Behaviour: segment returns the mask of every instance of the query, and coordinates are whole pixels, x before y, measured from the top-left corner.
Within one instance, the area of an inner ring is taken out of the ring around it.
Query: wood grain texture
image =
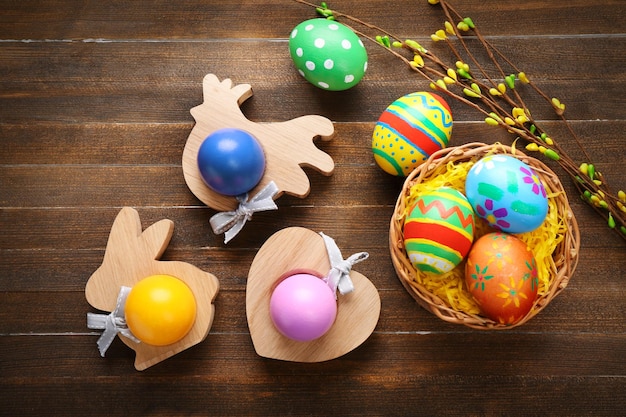
[[[383,50],[366,42],[370,60],[368,72],[359,86],[338,94],[315,89],[297,74],[287,53],[288,32],[300,22],[314,16],[312,10],[289,0],[273,4],[258,0],[186,1],[0,1],[0,318],[0,407],[5,415],[243,415],[346,415],[531,416],[622,415],[626,405],[626,246],[575,193],[575,188],[553,162],[547,164],[561,176],[582,233],[578,266],[565,291],[534,319],[512,332],[481,332],[443,322],[417,305],[404,289],[393,271],[387,244],[389,221],[402,182],[377,169],[371,154],[371,132],[381,111],[399,96],[429,87]],[[554,2],[549,0],[453,1],[453,5],[480,25],[481,31],[549,94],[568,104],[566,114],[588,153],[615,188],[626,189],[625,160],[626,56],[626,3],[620,0]],[[195,122],[188,110],[203,102],[202,78],[209,73],[253,86],[255,95],[242,104],[241,111],[254,123],[275,123],[314,113],[334,121],[335,138],[315,143],[336,162],[332,177],[307,169],[312,192],[304,199],[283,194],[276,212],[259,213],[227,247],[212,232],[207,220],[216,211],[207,207],[185,186],[181,154]],[[371,257],[355,268],[374,283],[382,299],[380,317],[374,332],[363,344],[343,357],[320,363],[289,363],[256,355],[246,320],[246,286],[249,269],[259,248],[275,231],[297,225],[334,237],[345,252],[368,251]],[[84,315],[92,310],[83,293],[88,278],[102,263],[111,226],[121,207],[132,206],[139,212],[143,230],[161,219],[171,219],[176,227],[161,260],[187,262],[215,275],[221,283],[211,332],[203,342],[140,373],[132,367],[134,352],[117,339],[102,359],[95,344],[100,332],[87,330]],[[444,52],[428,38],[445,21],[440,10],[421,1],[335,0],[328,5]],[[450,102],[455,121],[451,146],[473,141],[512,143],[515,138],[482,122],[483,117],[463,104]],[[582,162],[584,155],[546,105],[536,97],[526,100],[533,114],[575,159]]]
[[[39,121],[133,123],[192,123],[190,109],[202,103],[202,78],[210,72],[221,78],[231,78],[235,84],[246,83],[254,86],[254,96],[241,107],[250,120],[258,122],[284,121],[308,114],[322,115],[336,122],[375,121],[388,104],[410,91],[428,89],[428,83],[413,74],[400,62],[390,58],[387,53],[370,45],[368,52],[372,63],[359,86],[338,94],[322,91],[306,82],[294,69],[289,55],[284,52],[288,47],[286,39],[273,41],[238,39],[222,42],[183,41],[177,42],[114,41],[101,43],[70,42],[0,42],[0,52],[6,59],[4,64],[7,75],[0,80],[0,114],[5,122],[16,122],[35,114]],[[492,42],[515,62],[524,62],[523,68],[547,94],[559,97],[564,103],[577,103],[567,110],[569,120],[621,119],[626,99],[621,95],[601,94],[619,89],[622,66],[626,65],[626,55],[615,52],[626,50],[626,38],[615,35],[604,41],[597,35],[535,38],[531,39],[496,37]],[[526,101],[538,120],[555,118],[551,108],[535,95],[530,95]],[[450,102],[455,121],[476,121],[477,113],[456,102]],[[282,85],[297,86],[297,92],[287,95],[279,94]],[[422,28],[422,36],[416,39],[426,42],[427,30]],[[267,56],[259,60],[259,49]],[[55,84],[64,86],[50,91]],[[532,60],[525,60],[525,54],[530,54]],[[434,45],[442,53],[446,50]]]

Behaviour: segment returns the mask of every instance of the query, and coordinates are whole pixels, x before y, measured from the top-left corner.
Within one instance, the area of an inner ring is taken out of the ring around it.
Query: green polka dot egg
[[[363,77],[367,69],[367,52],[362,42],[352,30],[343,24],[330,20],[317,18],[308,20],[301,23],[292,30],[289,41],[289,48],[292,59],[300,74],[312,84],[324,90],[339,91],[348,89],[356,85]]]

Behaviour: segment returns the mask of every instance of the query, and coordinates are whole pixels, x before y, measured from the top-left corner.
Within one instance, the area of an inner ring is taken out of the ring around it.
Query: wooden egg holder
[[[379,319],[381,304],[377,289],[367,277],[353,270],[349,274],[355,288],[353,292],[343,295],[338,295],[336,320],[328,332],[319,338],[308,342],[295,341],[283,336],[276,328],[271,320],[269,308],[271,294],[282,278],[297,272],[308,272],[320,277],[326,276],[331,267],[325,243],[321,235],[305,228],[291,227],[282,230],[271,236],[261,248],[254,259],[249,272],[246,293],[246,312],[252,340],[257,354],[263,357],[288,361],[305,362],[318,362],[330,360],[346,354],[362,344],[373,332]]]
[[[142,232],[141,223],[137,211],[129,207],[124,207],[114,221],[108,241],[102,265],[93,273],[86,284],[85,295],[89,304],[99,310],[110,312],[115,310],[119,291],[122,286],[132,287],[141,280],[151,275],[164,274],[178,278],[187,284],[196,298],[197,309],[195,322],[189,333],[177,342],[166,346],[154,346],[144,343],[137,343],[119,334],[122,341],[136,352],[135,365],[136,370],[143,370],[203,341],[207,336],[214,317],[214,307],[213,302],[219,289],[219,282],[215,276],[187,263],[176,261],[159,261],[172,236],[174,225],[172,221],[167,219],[158,221]]]
[[[266,165],[264,174],[260,182],[248,195],[253,196],[273,180],[279,189],[276,198],[285,193],[301,198],[306,197],[310,190],[310,184],[307,176],[302,167],[314,168],[324,175],[331,175],[334,169],[334,162],[330,156],[316,147],[313,141],[319,137],[324,140],[330,140],[334,134],[334,127],[331,121],[321,116],[309,115],[283,122],[259,123],[248,120],[240,109],[240,105],[253,95],[251,86],[247,84],[233,86],[230,79],[219,80],[214,74],[207,74],[203,81],[203,103],[191,109],[191,113],[196,121],[184,148],[182,162],[184,177],[189,188],[196,197],[209,207],[219,211],[231,211],[236,209],[239,204],[235,197],[222,195],[210,189],[203,181],[197,163],[197,156],[201,144],[211,133],[223,128],[234,128],[243,130],[254,136],[260,143],[265,153]]]
[[[256,256],[250,270],[246,295],[247,316],[255,350],[262,357],[301,362],[318,362],[332,359],[349,352],[364,342],[374,330],[380,313],[380,298],[374,285],[364,276],[352,270],[350,274],[356,291],[339,297],[337,318],[331,329],[322,337],[310,342],[296,342],[281,335],[270,320],[269,299],[279,277],[290,271],[301,270],[313,271],[317,276],[324,276],[331,268],[323,239],[319,234],[303,228],[289,228],[278,232],[265,243]],[[190,110],[196,122],[184,148],[182,164],[185,181],[193,194],[209,207],[221,211],[235,210],[239,204],[236,198],[218,194],[204,184],[197,165],[198,148],[208,135],[221,128],[239,128],[251,134],[262,144],[266,159],[265,172],[260,182],[249,194],[253,196],[273,180],[279,190],[276,199],[284,192],[304,199],[310,191],[310,183],[302,167],[314,168],[325,175],[330,175],[335,167],[332,158],[314,145],[314,138],[330,139],[334,133],[332,121],[320,116],[304,116],[285,122],[260,124],[250,121],[243,115],[239,106],[253,94],[249,84],[233,86],[230,79],[221,80],[209,73],[203,80],[204,103]],[[197,316],[191,331],[181,340],[173,344],[159,347],[133,341],[119,334],[122,341],[136,352],[135,369],[144,370],[206,339],[214,317],[214,300],[219,289],[219,283],[215,276],[184,262],[159,261],[171,238],[174,226],[171,220],[164,219],[152,225],[142,232],[140,219],[136,210],[125,206],[119,213],[113,224],[102,264],[89,279],[84,293],[90,305],[97,309],[110,312],[115,310],[118,294],[122,286],[130,287],[149,275],[166,274],[181,279],[190,287],[197,301]]]

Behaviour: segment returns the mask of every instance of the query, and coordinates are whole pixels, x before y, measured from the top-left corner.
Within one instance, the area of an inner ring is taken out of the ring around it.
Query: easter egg
[[[133,286],[127,297],[125,307],[125,318],[129,329],[141,342],[156,346],[162,346],[174,343],[180,340],[191,330],[196,318],[196,300],[190,288],[180,279],[167,275],[154,275],[143,279]]]
[[[538,286],[538,279],[536,261],[524,242],[512,235],[500,232],[485,234],[476,241],[468,255],[465,271],[465,280],[468,289],[478,304],[484,315],[501,324],[514,324],[527,315],[534,303],[537,296]]]
[[[367,52],[361,40],[350,28],[338,22],[325,19],[310,19],[299,24],[292,30],[289,41],[289,46],[291,57],[299,73],[308,81],[315,86],[325,90],[336,91],[346,90],[356,85],[363,77],[367,69]]]
[[[477,215],[487,221],[491,226],[508,233],[522,233],[531,231],[539,227],[545,219],[548,211],[548,202],[545,188],[535,171],[530,166],[510,155],[491,155],[482,158],[470,169],[466,177],[465,190],[466,195]]]
[[[197,156],[197,162],[201,177],[208,187],[221,195],[236,196],[245,194],[256,186],[263,176],[265,168],[265,156],[262,147],[256,138],[246,131],[232,128],[224,128],[211,133],[201,144]]]
[[[404,96],[396,100],[382,113],[375,126],[372,139],[372,149],[376,163],[387,173],[398,176],[406,176],[435,152],[447,146],[451,135],[453,122],[449,106],[443,98],[435,94],[427,92],[416,92]]]
[[[330,328],[334,322],[337,314],[337,306],[335,295],[328,284],[318,277],[310,274],[300,273],[289,276],[279,283],[272,293],[270,300],[270,315],[276,329],[287,338],[302,342],[314,340],[325,334]]]
[[[425,272],[440,274],[450,271],[461,262],[470,249],[474,236],[474,214],[471,206],[463,194],[451,187],[442,187],[437,190],[423,193],[416,199],[405,220],[403,230],[405,248],[410,261],[414,267]]]

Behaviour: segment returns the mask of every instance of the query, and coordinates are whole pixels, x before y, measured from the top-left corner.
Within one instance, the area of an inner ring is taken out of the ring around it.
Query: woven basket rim
[[[525,323],[541,311],[558,295],[565,289],[577,265],[580,245],[580,234],[578,225],[562,185],[557,175],[542,162],[510,146],[498,143],[490,144],[474,142],[458,146],[444,148],[431,155],[427,160],[408,175],[399,194],[390,223],[389,238],[389,245],[392,262],[401,283],[418,304],[444,321],[483,330],[500,330],[511,329]],[[488,154],[506,154],[511,155],[530,165],[556,195],[555,199],[558,212],[565,220],[567,227],[563,240],[558,244],[552,255],[551,278],[550,287],[546,293],[538,297],[529,313],[517,322],[509,325],[501,324],[480,315],[470,314],[450,308],[440,297],[433,294],[412,278],[416,271],[406,255],[403,236],[404,213],[406,208],[404,203],[412,185],[421,181],[435,169],[450,162],[476,160]]]

